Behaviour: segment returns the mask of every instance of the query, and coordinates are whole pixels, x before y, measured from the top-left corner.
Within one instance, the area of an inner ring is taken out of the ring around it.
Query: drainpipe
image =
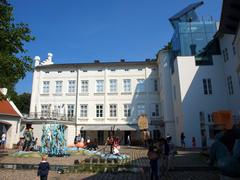
[[[75,100],[76,98],[75,105],[75,135],[77,135],[77,117],[78,119],[77,113],[78,99],[78,87],[79,81],[78,83],[79,79],[79,69],[77,69],[77,73],[76,88],[76,96]]]

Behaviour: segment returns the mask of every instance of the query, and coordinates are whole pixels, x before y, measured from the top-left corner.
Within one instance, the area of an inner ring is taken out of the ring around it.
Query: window
[[[96,105],[96,117],[103,117],[103,105]]]
[[[145,105],[143,104],[138,104],[137,107],[137,115],[145,114]]]
[[[72,70],[69,72],[73,73],[76,71]]]
[[[114,70],[116,69],[111,69],[112,72],[116,71]]]
[[[87,117],[88,115],[88,105],[84,104],[83,104],[81,105],[80,106],[80,117]]]
[[[154,81],[153,79],[153,89],[155,92],[158,91],[158,82],[156,78]]]
[[[123,83],[124,92],[131,92],[131,80],[129,79],[125,79],[124,78]]]
[[[145,88],[144,87],[144,79],[138,79],[137,81],[137,85],[136,92],[144,92]]]
[[[50,110],[49,108],[51,107],[47,104],[42,104],[41,107],[41,115],[42,117],[46,117],[50,115],[49,113],[50,113],[49,109]]]
[[[129,71],[129,69],[125,69],[125,71]]]
[[[102,72],[101,68],[100,70],[99,68],[98,72]]]
[[[232,81],[232,77],[230,76],[228,76],[227,79],[228,92],[230,96],[231,95],[234,94],[233,85]]]
[[[226,62],[229,60],[228,50],[229,49],[225,48],[222,53],[223,53],[223,57],[225,63]]]
[[[56,87],[55,92],[58,93],[62,93],[62,81],[56,81]]]
[[[67,117],[69,118],[73,118],[74,116],[74,105],[72,104],[70,104],[66,107],[68,107],[67,110]]]
[[[43,81],[43,93],[49,93],[49,86],[50,82],[48,81]]]
[[[83,72],[89,72],[87,70],[83,70]]]
[[[110,109],[110,117],[116,117],[117,115],[117,105],[115,104],[111,104],[109,105]]]
[[[75,93],[76,81],[74,80],[69,80],[68,83],[68,92],[71,93]]]
[[[141,67],[140,69],[139,67],[138,71],[142,71]]]
[[[110,82],[110,92],[112,93],[117,92],[117,80],[115,79],[111,79]]]
[[[103,93],[104,91],[104,80],[97,80],[96,83],[96,89],[97,93]]]
[[[152,115],[151,113],[152,117],[159,117],[160,113],[159,112],[159,104],[153,104],[151,105]]]
[[[203,86],[204,94],[207,95],[209,94],[210,96],[212,93],[212,86],[211,79],[203,79]]]
[[[208,115],[208,120],[209,124],[211,122],[213,122],[213,115],[209,114]]]
[[[88,93],[88,80],[82,80],[81,83],[81,92],[84,93]]]
[[[130,104],[124,104],[124,117],[130,117],[131,115],[131,113]]]
[[[50,71],[45,71],[46,74],[50,73],[48,72]]]
[[[58,71],[58,73],[62,73],[62,71]]]
[[[60,116],[61,114],[61,105],[54,105],[53,116],[56,117]],[[63,114],[62,113],[62,115],[63,115]]]

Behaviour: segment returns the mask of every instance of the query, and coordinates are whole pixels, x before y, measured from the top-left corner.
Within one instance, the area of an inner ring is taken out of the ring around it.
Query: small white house
[[[18,143],[19,138],[20,126],[22,115],[18,109],[12,101],[8,100],[4,100],[0,101],[0,134],[1,136],[4,132],[6,135],[6,143],[5,147],[8,148],[13,148],[13,145]],[[6,95],[7,90],[4,88],[2,89],[0,89],[0,93]]]

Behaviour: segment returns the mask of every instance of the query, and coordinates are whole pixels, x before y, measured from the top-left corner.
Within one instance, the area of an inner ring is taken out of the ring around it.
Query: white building
[[[164,121],[171,122],[169,129],[175,129],[176,132],[169,130],[169,133],[173,132],[173,136],[175,136],[178,145],[180,145],[180,136],[181,132],[184,132],[186,137],[186,146],[191,147],[192,145],[192,137],[196,138],[197,147],[203,147],[211,145],[213,138],[212,134],[214,127],[212,112],[226,111],[231,113],[234,125],[240,122],[240,105],[239,107],[240,98],[239,53],[239,31],[238,22],[240,18],[239,9],[233,8],[240,4],[240,2],[233,0],[230,1],[224,1],[223,4],[221,20],[219,29],[212,41],[210,41],[204,50],[196,56],[187,55],[183,56],[177,55],[174,57],[171,52],[161,51],[158,53],[159,71],[161,72],[160,77],[160,92],[164,92],[160,94],[161,101],[172,99],[172,103],[163,103]],[[228,20],[229,17],[235,17],[235,19]],[[171,110],[172,114],[168,112],[164,109]],[[191,31],[190,38],[194,37]],[[182,50],[187,47],[186,43]],[[193,26],[191,22],[186,22],[189,24]],[[198,27],[201,22],[197,22]],[[185,39],[188,38],[185,33]],[[188,41],[182,41],[185,43]]]
[[[66,135],[69,144],[73,143],[74,136],[81,131],[82,135],[98,138],[98,143],[102,144],[113,128],[120,136],[125,144],[128,135],[131,135],[132,139],[137,142],[140,138],[137,122],[139,115],[146,114],[149,121],[149,129],[153,138],[159,138],[160,132],[164,136],[170,134],[173,138],[174,142],[180,145],[180,134],[184,131],[186,138],[186,147],[192,147],[192,136],[196,138],[197,147],[203,147],[211,145],[213,138],[214,123],[213,118],[213,112],[226,111],[231,113],[234,124],[240,123],[240,29],[238,24],[240,17],[239,8],[240,2],[236,0],[224,0],[220,25],[218,30],[218,23],[212,20],[200,20],[195,11],[203,2],[193,3],[169,19],[175,31],[172,39],[173,49],[159,51],[156,61],[148,60],[140,62],[126,62],[122,60],[118,62],[101,62],[73,64],[53,64],[51,53],[44,62],[40,62],[40,57],[35,57],[35,68],[33,78],[32,94],[30,112],[30,119],[23,121],[27,124],[32,124],[35,135],[40,138],[43,123],[61,122],[67,126]]]
[[[118,62],[103,62],[96,61],[92,63],[66,64],[53,64],[51,54],[49,54],[48,59],[41,63],[39,57],[35,57],[35,68],[33,76],[32,95],[31,99],[30,114],[31,119],[26,120],[25,123],[30,123],[34,129],[34,133],[36,137],[40,138],[42,124],[47,123],[61,122],[67,126],[66,135],[68,145],[73,144],[74,137],[80,132],[84,136],[89,136],[92,138],[97,138],[99,144],[103,144],[112,129],[121,137],[124,144],[129,134],[132,138],[132,142],[139,141],[138,118],[140,114],[146,114],[149,121],[149,129],[153,137],[156,138],[160,136],[160,129],[159,125],[161,113],[159,90],[159,79],[156,61],[150,60],[139,62],[125,62],[125,59]]]

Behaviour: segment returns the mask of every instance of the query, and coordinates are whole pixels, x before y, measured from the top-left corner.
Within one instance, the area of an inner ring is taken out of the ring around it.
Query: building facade
[[[32,94],[30,112],[30,118],[27,123],[33,123],[33,129],[35,121],[42,122],[60,122],[66,124],[66,136],[68,144],[72,144],[75,136],[80,133],[84,137],[88,136],[93,139],[96,138],[99,144],[103,144],[112,130],[122,139],[122,143],[126,143],[128,134],[132,137],[132,142],[139,141],[138,117],[145,113],[149,122],[149,129],[153,137],[156,138],[160,136],[160,132],[159,123],[161,115],[161,108],[159,92],[159,83],[158,68],[155,61],[148,60],[141,62],[126,62],[122,60],[119,62],[113,62],[103,63],[96,61],[93,63],[71,64],[53,64],[51,54],[49,54],[48,59],[42,63],[38,57],[35,58],[36,64],[33,77]]]

